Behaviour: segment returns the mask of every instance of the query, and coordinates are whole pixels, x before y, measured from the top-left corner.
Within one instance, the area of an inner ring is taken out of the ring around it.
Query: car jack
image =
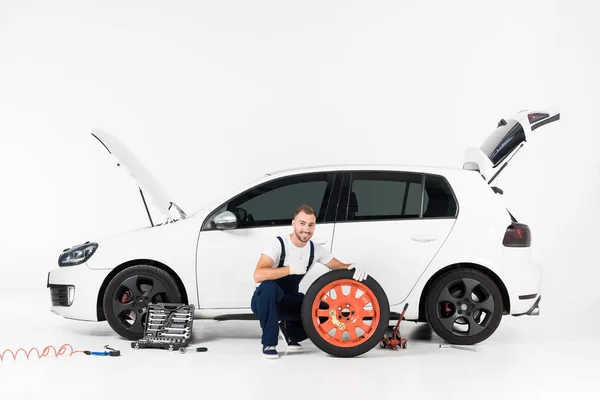
[[[405,313],[408,307],[408,303],[406,303],[404,307],[402,312],[399,317],[395,327],[389,326],[386,330],[386,335],[381,339],[380,343],[380,347],[383,348],[394,349],[399,346],[403,349],[407,349],[407,339],[401,337],[399,329],[400,322],[403,320]]]

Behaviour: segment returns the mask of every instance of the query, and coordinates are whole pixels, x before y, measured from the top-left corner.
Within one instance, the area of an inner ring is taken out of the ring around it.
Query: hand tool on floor
[[[439,347],[442,348],[453,348],[461,350],[471,351],[472,352],[476,352],[476,349],[467,347],[460,347],[455,345],[449,344],[440,344]]]
[[[82,351],[87,355],[104,356],[110,356],[114,357],[116,356],[120,356],[120,351],[109,347],[107,346],[109,345],[105,345],[106,350],[107,349],[111,351],[98,352],[86,350]]]
[[[183,354],[185,353],[194,351],[195,348],[195,352],[207,352],[209,348],[203,347],[190,348],[184,347],[180,347],[179,350],[180,353]]]

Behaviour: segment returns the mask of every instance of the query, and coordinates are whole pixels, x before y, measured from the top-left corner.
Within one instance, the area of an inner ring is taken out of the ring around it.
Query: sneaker
[[[287,346],[288,351],[295,352],[302,351],[302,346],[297,342],[289,337],[287,330],[285,326],[285,321],[279,322],[279,326],[284,337],[285,342]]]
[[[276,349],[276,346],[263,346],[263,350],[262,350],[264,359],[265,358],[272,359],[277,359],[278,357],[278,353]]]

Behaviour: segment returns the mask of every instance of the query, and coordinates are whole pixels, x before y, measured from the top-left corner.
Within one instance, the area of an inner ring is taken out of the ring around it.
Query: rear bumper
[[[539,305],[541,300],[541,295],[538,295],[537,298],[534,303],[529,309],[529,310],[523,313],[515,314],[510,314],[513,316],[521,316],[525,315],[530,316],[537,316],[539,315],[540,307]]]
[[[542,271],[540,265],[531,257],[531,248],[505,248],[502,253],[500,261],[497,265],[496,271],[505,285],[508,293],[510,308],[509,313],[514,316],[523,315],[535,315],[536,312],[535,307],[539,305],[540,298],[542,293]]]

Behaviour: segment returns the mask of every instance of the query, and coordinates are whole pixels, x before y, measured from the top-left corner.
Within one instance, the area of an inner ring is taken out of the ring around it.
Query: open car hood
[[[506,166],[508,162],[532,135],[533,131],[549,123],[559,120],[560,114],[558,108],[549,108],[537,110],[523,110],[505,119],[501,119],[494,130],[479,147],[470,147],[465,150],[463,169],[475,170],[479,171],[484,179],[490,184]]]
[[[139,187],[145,206],[147,195],[161,213],[167,217],[169,221],[173,221],[172,211],[176,210],[179,214],[179,218],[185,218],[186,214],[176,205],[172,199],[166,192],[162,186],[137,157],[122,143],[116,138],[108,133],[98,129],[93,129],[92,134],[106,149],[111,154],[117,159],[117,166],[124,168],[127,172],[135,181]],[[154,225],[147,206],[146,208],[151,224]]]

